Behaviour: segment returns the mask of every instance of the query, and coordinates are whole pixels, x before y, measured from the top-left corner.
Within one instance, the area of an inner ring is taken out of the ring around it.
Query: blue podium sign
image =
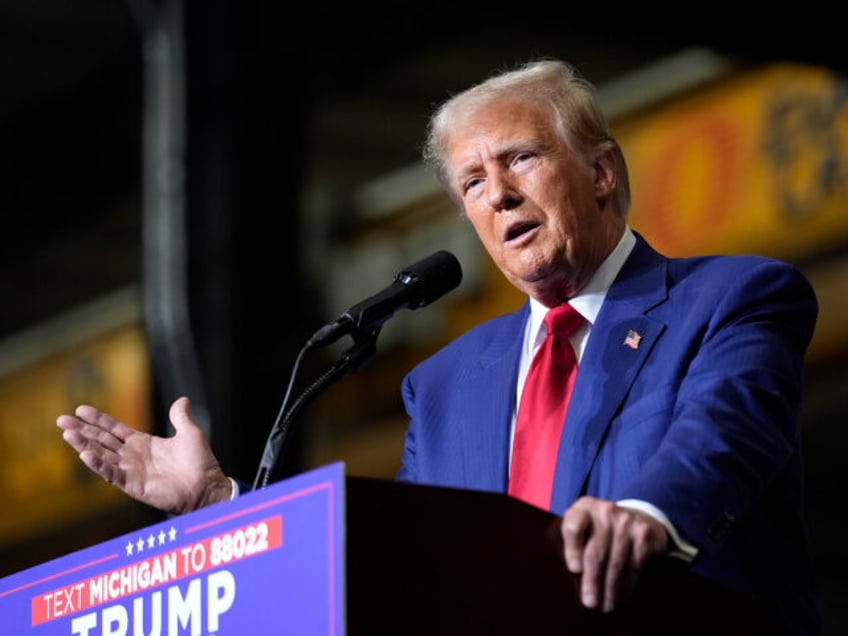
[[[0,579],[0,631],[5,634],[43,636],[160,636],[232,634],[258,636],[283,634],[343,636],[344,632],[344,464],[336,463],[295,476],[226,502],[168,520]]]

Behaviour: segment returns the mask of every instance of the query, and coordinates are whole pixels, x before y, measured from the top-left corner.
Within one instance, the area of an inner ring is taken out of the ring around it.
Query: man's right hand
[[[169,513],[180,514],[231,498],[232,484],[222,470],[204,434],[191,417],[188,398],[180,397],[172,404],[169,414],[170,420],[176,432],[174,436],[167,438],[155,436],[132,428],[92,406],[84,405],[76,407],[74,415],[61,414],[57,420],[57,426],[62,429],[64,440],[78,452],[80,458],[87,467],[107,481],[139,501]]]

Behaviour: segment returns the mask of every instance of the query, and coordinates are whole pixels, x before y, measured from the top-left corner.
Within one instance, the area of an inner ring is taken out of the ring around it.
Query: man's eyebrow
[[[522,152],[538,152],[542,149],[537,141],[526,139],[517,139],[503,142],[494,149],[493,155],[499,160]],[[462,164],[459,167],[454,173],[458,179],[481,169],[481,161],[477,158],[473,158]]]
[[[481,170],[481,162],[478,160],[473,160],[464,163],[453,172],[454,178],[460,181],[466,178],[472,174]]]

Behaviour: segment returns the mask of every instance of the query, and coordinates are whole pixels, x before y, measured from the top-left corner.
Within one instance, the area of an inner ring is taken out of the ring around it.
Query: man
[[[772,603],[786,634],[818,634],[821,630],[803,508],[803,478],[798,426],[804,356],[814,328],[818,306],[812,288],[795,268],[761,257],[664,258],[626,224],[630,197],[626,161],[600,110],[592,87],[563,62],[543,61],[495,77],[447,101],[431,120],[425,156],[475,229],[488,254],[510,282],[529,297],[522,309],[479,325],[416,367],[403,382],[403,396],[410,419],[399,480],[509,493],[521,462],[517,455],[522,390],[536,349],[547,331],[542,321],[549,309],[567,304],[577,312],[578,330],[567,339],[579,364],[564,426],[559,426],[553,444],[550,484],[533,503],[563,515],[561,526],[567,567],[580,575],[582,603],[609,612],[622,603],[649,559],[671,556],[691,561],[693,571]],[[179,513],[231,497],[233,489],[189,415],[187,399],[176,400],[169,415],[178,433],[168,440],[138,433],[88,405],[58,419],[65,437],[89,467],[136,498],[167,511]]]

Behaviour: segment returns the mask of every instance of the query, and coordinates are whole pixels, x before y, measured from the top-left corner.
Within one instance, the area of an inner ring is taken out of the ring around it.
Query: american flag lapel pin
[[[625,339],[623,343],[632,349],[636,350],[639,346],[642,336],[637,332],[631,329],[629,330]]]

